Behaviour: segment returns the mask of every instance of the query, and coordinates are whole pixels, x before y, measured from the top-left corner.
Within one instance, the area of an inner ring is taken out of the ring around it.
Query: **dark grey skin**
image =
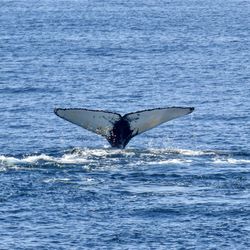
[[[128,120],[124,117],[121,117],[121,119],[115,123],[113,128],[111,132],[110,131],[110,135],[107,139],[111,146],[116,148],[120,148],[124,149],[128,143],[137,133],[132,136],[133,130],[131,130]]]

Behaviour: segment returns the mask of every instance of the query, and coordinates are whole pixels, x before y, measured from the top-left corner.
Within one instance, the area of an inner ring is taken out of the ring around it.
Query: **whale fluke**
[[[95,110],[76,108],[68,109],[56,108],[54,111],[56,115],[72,123],[82,127],[90,131],[103,136],[108,140],[112,147],[124,148],[133,137],[153,128],[161,124],[174,119],[188,114],[193,112],[194,108],[192,107],[169,107],[167,108],[160,108],[144,110],[130,113],[126,114],[122,116],[117,113],[107,111]]]

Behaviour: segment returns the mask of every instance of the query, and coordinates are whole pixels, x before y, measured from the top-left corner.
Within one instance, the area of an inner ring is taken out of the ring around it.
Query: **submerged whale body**
[[[72,108],[68,109],[56,108],[54,111],[56,115],[72,123],[82,127],[97,134],[104,136],[108,141],[112,147],[121,148],[125,148],[128,143],[133,137],[153,128],[161,124],[171,120],[188,114],[193,112],[194,108],[192,107],[170,107],[166,108],[159,108],[139,111],[130,113],[123,115],[123,116],[117,113],[107,111]]]

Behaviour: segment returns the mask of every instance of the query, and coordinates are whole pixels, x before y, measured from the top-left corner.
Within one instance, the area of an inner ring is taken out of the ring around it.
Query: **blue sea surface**
[[[0,228],[0,249],[209,249],[250,249],[250,51],[250,0],[211,1],[185,0],[168,1],[152,0],[133,1],[61,0],[1,0],[0,7]],[[53,108],[85,108],[107,110],[123,114],[139,110],[171,106],[196,107],[192,114],[169,122],[133,138],[125,150],[112,149],[104,138],[67,122],[54,115]]]

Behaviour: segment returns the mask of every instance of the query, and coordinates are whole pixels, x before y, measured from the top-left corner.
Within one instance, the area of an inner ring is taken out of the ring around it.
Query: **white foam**
[[[67,178],[52,178],[50,179],[46,179],[42,182],[46,183],[50,183],[59,182],[67,183],[71,181],[71,179]]]
[[[129,149],[124,150],[107,148],[109,149],[76,149],[72,152],[66,152],[60,156],[50,156],[45,154],[31,155],[20,157],[8,156],[0,155],[0,171],[4,171],[8,167],[18,167],[18,168],[30,166],[37,163],[45,164],[54,163],[60,166],[71,164],[81,164],[87,168],[93,164],[100,167],[111,166],[118,166],[125,163],[129,166],[147,165],[174,164],[189,164],[197,160],[204,155],[209,155],[204,160],[209,163],[218,164],[229,164],[233,165],[240,164],[250,164],[250,159],[243,159],[227,158],[225,154],[214,151],[191,150],[181,149],[151,149],[147,150]]]
[[[216,164],[237,164],[235,165],[240,164],[250,164],[250,160],[246,159],[236,159],[232,158],[224,159],[226,158],[222,159],[217,158],[213,160],[213,163]]]
[[[183,155],[191,156],[195,156],[210,155],[214,155],[217,153],[213,151],[208,151],[194,150],[190,150],[180,149],[176,151]]]
[[[14,157],[9,157],[1,155],[0,156],[0,163],[4,164],[8,163],[9,164],[13,164],[21,162],[19,161],[21,160]]]
[[[35,163],[41,160],[46,161],[54,161],[54,158],[50,156],[43,154],[40,155],[28,156],[27,157],[20,160],[21,162],[26,163]]]
[[[54,160],[56,163],[65,164],[75,164],[88,163],[91,161],[87,159],[86,158],[81,156],[81,157],[78,156],[74,154],[66,154],[61,157],[59,158],[54,158]]]
[[[216,155],[221,153],[219,152],[218,152],[210,150],[198,150],[180,149],[150,149],[144,152],[144,154],[164,155],[167,154],[178,154],[186,156],[194,156],[211,155]]]
[[[39,155],[29,156],[19,159],[20,158],[11,157],[0,155],[0,162],[10,164],[15,164],[30,163],[34,163],[40,160],[49,161],[53,161],[53,158],[44,154]]]
[[[87,156],[85,157],[92,156],[101,157],[121,155],[123,156],[130,157],[137,155],[142,156],[154,156],[161,155],[178,154],[186,156],[192,156],[213,155],[221,154],[218,152],[210,150],[198,150],[178,149],[155,149],[153,148],[144,150],[132,149],[114,149],[108,148],[106,149],[77,149],[72,153],[81,156]]]
[[[8,165],[10,165],[29,164],[34,164],[38,162],[38,161],[42,161],[55,163],[64,164],[76,164],[90,162],[89,160],[88,160],[84,157],[80,157],[76,155],[72,154],[65,154],[61,157],[54,157],[43,154],[39,155],[33,155],[21,158],[10,157],[6,156],[0,155],[0,163]]]
[[[192,161],[192,160],[176,159],[167,159],[169,160],[154,161],[149,162],[148,164],[150,165],[165,164],[178,164],[191,163]]]

